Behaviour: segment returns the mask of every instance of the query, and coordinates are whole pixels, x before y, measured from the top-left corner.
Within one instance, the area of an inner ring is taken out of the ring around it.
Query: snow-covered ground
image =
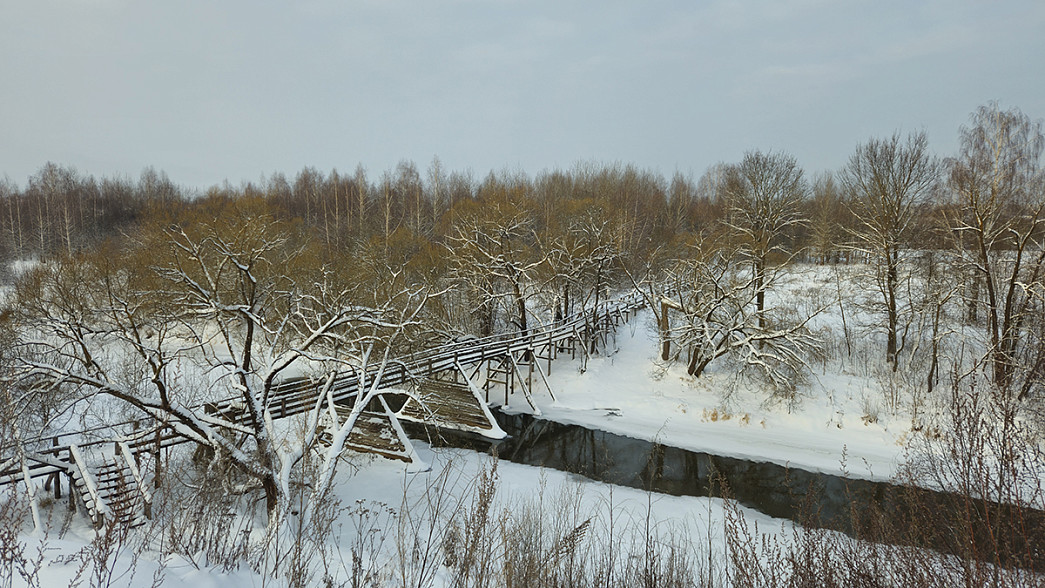
[[[709,555],[717,562],[725,561],[724,504],[720,499],[667,496],[593,482],[567,473],[500,461],[496,466],[497,487],[491,519],[509,515],[518,521],[534,510],[550,518],[575,506],[574,525],[589,517],[594,519],[587,536],[596,543],[615,536],[625,548],[636,548],[635,555],[642,552],[641,538],[648,523],[655,535],[670,536],[706,562]],[[361,456],[353,466],[340,469],[334,495],[344,510],[327,542],[335,564],[328,570],[343,582],[352,576],[352,550],[363,546],[363,569],[369,568],[372,556],[394,563],[405,509],[409,507],[419,529],[437,519],[444,522],[461,502],[466,513],[471,506],[479,473],[493,469],[494,458],[466,450],[434,449],[418,442],[420,456],[434,467],[428,472],[409,474],[401,463]],[[128,543],[112,554],[112,586],[150,587],[158,577],[164,586],[221,587],[252,587],[264,585],[283,585],[285,581],[261,576],[244,567],[228,572],[205,562],[204,557],[169,556],[161,563],[158,549],[139,552]],[[45,564],[39,576],[40,586],[66,586],[76,577],[80,559],[64,563],[59,560],[86,548],[94,536],[94,530],[78,519],[64,537],[24,535],[30,557],[42,546]],[[751,529],[777,534],[790,527],[788,523],[736,506]],[[380,570],[380,581],[399,586],[395,563]],[[449,570],[436,566],[432,587],[449,586]],[[425,512],[434,491],[445,500],[440,513]],[[359,542],[360,534],[378,539],[375,543]],[[82,579],[85,585],[91,582],[90,565]],[[610,534],[610,512],[615,530]],[[55,508],[58,517],[65,503]]]

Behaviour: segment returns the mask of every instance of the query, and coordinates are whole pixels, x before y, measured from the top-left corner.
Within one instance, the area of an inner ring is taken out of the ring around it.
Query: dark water
[[[802,504],[808,497],[815,496],[822,515],[830,516],[848,511],[851,497],[857,495],[870,499],[881,497],[890,485],[787,468],[773,463],[744,460],[685,450],[575,425],[567,425],[522,414],[512,415],[494,412],[499,424],[510,435],[508,439],[496,442],[470,436],[447,434],[432,440],[433,445],[472,449],[497,454],[499,458],[516,463],[538,466],[569,472],[597,481],[678,496],[723,496],[724,492],[741,504],[777,518],[796,519],[801,514]]]
[[[442,434],[431,439],[432,445],[472,449],[498,455],[499,459],[574,473],[593,480],[678,496],[727,496],[746,506],[773,517],[790,519],[803,525],[828,528],[874,540],[884,539],[891,543],[920,545],[951,553],[963,553],[971,535],[983,533],[991,536],[971,537],[980,553],[1000,548],[1026,555],[1020,566],[1040,569],[1045,561],[1045,513],[1037,510],[1012,508],[985,501],[972,501],[956,495],[885,482],[868,481],[786,467],[775,464],[725,457],[680,449],[579,426],[538,419],[528,415],[508,415],[496,412],[498,423],[511,437],[498,442],[464,435]],[[998,542],[996,530],[987,531],[980,521],[1018,519],[1022,536]]]

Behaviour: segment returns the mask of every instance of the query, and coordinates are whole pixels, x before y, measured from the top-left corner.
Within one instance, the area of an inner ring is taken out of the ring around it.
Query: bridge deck
[[[409,441],[398,434],[388,414],[372,411],[363,411],[357,420],[345,443],[345,448],[359,452],[372,453],[390,459],[408,462],[412,462],[414,454]],[[331,432],[323,428],[318,437],[321,444],[329,446],[331,442]],[[336,410],[339,420],[343,421],[349,417],[351,409],[347,407],[337,406]]]

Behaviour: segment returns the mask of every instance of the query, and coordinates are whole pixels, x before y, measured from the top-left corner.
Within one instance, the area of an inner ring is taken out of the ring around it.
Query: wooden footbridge
[[[547,381],[554,360],[563,353],[586,360],[593,345],[606,346],[618,326],[645,304],[635,295],[604,304],[595,312],[584,313],[553,324],[523,332],[459,341],[398,359],[386,367],[380,383],[384,393],[362,413],[347,440],[346,449],[414,463],[419,461],[402,427],[401,421],[422,423],[442,429],[462,431],[497,439],[505,437],[489,409],[490,404],[506,406],[515,399],[525,402],[531,412],[540,413],[533,397],[535,385],[554,395]],[[151,488],[158,486],[167,448],[189,442],[161,423],[138,420],[94,429],[28,440],[0,452],[0,487],[20,486],[35,500],[40,479],[44,481],[42,491],[61,499],[64,478],[71,510],[78,504],[97,527],[107,523],[135,526],[151,515]],[[304,378],[281,382],[270,396],[268,408],[274,420],[309,412],[315,405],[322,385],[314,379]],[[349,371],[336,374],[329,385],[334,401],[333,410],[327,412],[328,426],[343,422],[360,393],[360,374]],[[207,405],[206,410],[243,425],[247,418],[238,399],[229,399]],[[319,441],[329,443],[329,433],[320,432]],[[372,382],[376,370],[363,381]]]

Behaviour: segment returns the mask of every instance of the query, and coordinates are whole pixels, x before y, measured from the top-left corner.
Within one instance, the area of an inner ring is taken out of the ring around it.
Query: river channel
[[[973,519],[995,515],[1014,516],[1009,508],[985,501],[971,501],[956,495],[904,485],[851,478],[781,466],[777,464],[726,457],[677,448],[576,425],[564,424],[523,414],[505,414],[495,410],[497,421],[510,437],[497,442],[466,435],[444,434],[428,439],[433,446],[471,449],[497,455],[499,459],[569,472],[596,481],[677,496],[728,496],[742,505],[776,518],[788,519],[804,525],[828,528],[850,534],[861,535],[882,516],[895,521],[907,520],[914,510],[937,513],[930,522],[938,529],[920,531],[919,535],[930,538],[927,545],[917,537],[910,542],[947,552],[954,552],[948,545],[954,538],[954,526],[963,522],[949,514],[974,509]],[[1045,512],[1023,508],[1017,513],[1030,532],[1016,540],[1021,552],[1030,547],[1032,567],[1041,569],[1045,556],[1038,552],[1045,544]]]

